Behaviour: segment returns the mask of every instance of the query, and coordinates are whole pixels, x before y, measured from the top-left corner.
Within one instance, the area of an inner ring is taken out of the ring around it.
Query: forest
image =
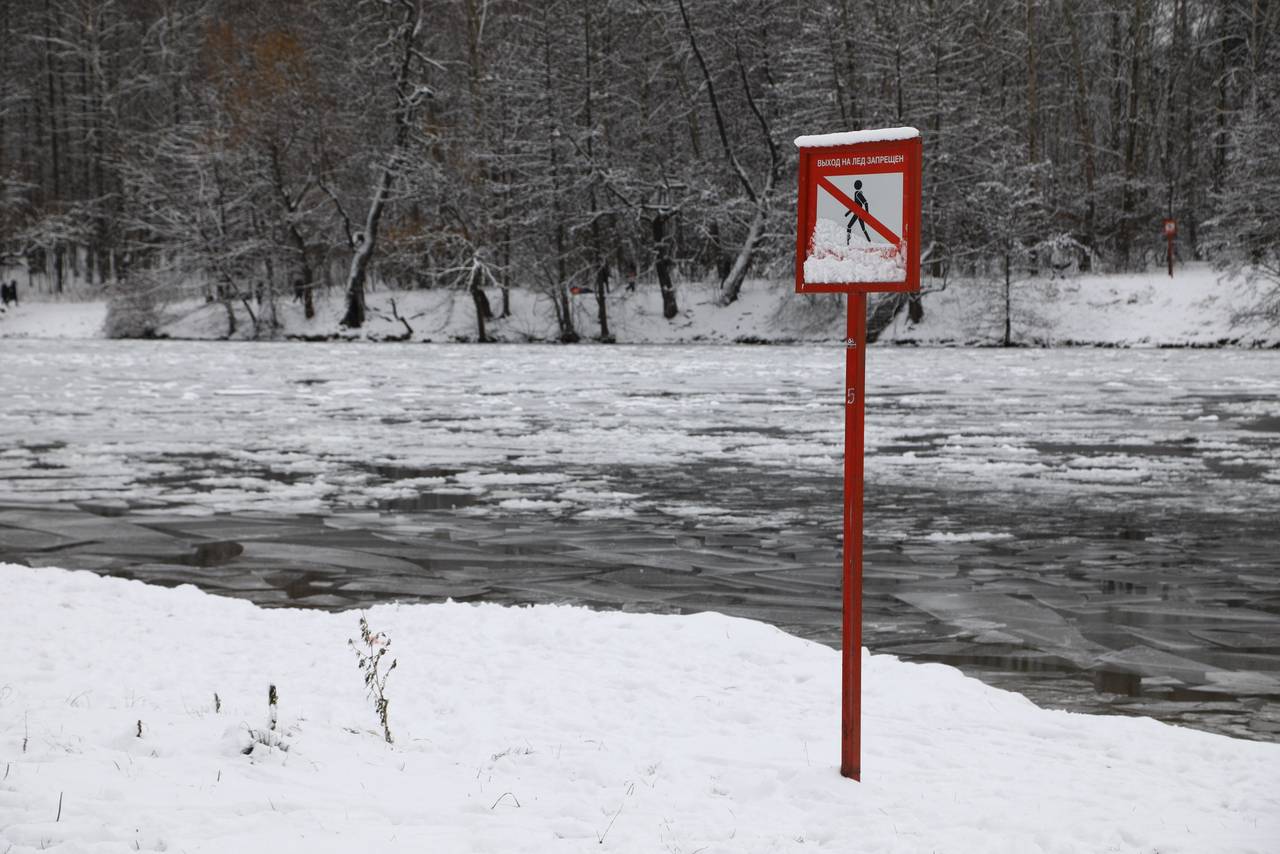
[[[668,318],[678,311],[680,282],[714,280],[723,303],[734,302],[747,276],[786,278],[793,269],[796,135],[876,127],[917,126],[924,136],[923,266],[929,280],[1141,269],[1163,261],[1162,219],[1178,220],[1180,256],[1213,262],[1261,285],[1259,309],[1280,316],[1280,158],[1280,1],[1256,0],[913,0],[893,4],[835,0],[0,0],[0,248],[6,264],[46,273],[53,289],[83,281],[129,306],[196,297],[233,307],[297,298],[311,315],[317,291],[343,295],[346,326],[361,327],[370,286],[470,290],[479,318],[504,311],[513,286],[536,289],[554,305],[562,341],[577,340],[568,294],[575,289],[596,293],[602,337],[608,337],[606,289],[640,282],[660,288]]]

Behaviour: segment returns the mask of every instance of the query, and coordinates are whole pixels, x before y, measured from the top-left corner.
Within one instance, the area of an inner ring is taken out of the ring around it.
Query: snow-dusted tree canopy
[[[731,302],[746,271],[782,273],[793,263],[794,136],[914,125],[924,134],[926,272],[1062,266],[1130,269],[1163,259],[1162,218],[1177,218],[1181,253],[1264,271],[1280,269],[1280,170],[1271,139],[1280,114],[1280,3],[1249,0],[1010,0],[906,3],[641,0],[191,0],[45,0],[2,4],[0,47],[0,240],[10,262],[97,282],[127,282],[133,269],[146,290],[191,280],[228,303],[260,289],[289,296],[322,287],[361,289],[366,275],[399,287],[463,286],[538,285],[555,297],[606,278],[660,278],[675,307],[673,278],[718,278]]]

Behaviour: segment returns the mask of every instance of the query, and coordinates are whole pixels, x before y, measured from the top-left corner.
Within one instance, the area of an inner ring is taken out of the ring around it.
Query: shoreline
[[[1006,306],[1002,291],[989,282],[970,280],[928,285],[922,293],[923,318],[913,323],[901,308],[880,331],[874,345],[962,348],[1280,349],[1280,328],[1259,317],[1241,318],[1259,295],[1244,287],[1222,283],[1217,273],[1205,265],[1191,265],[1176,279],[1160,273],[1091,275],[1020,281]],[[750,279],[736,302],[720,306],[718,286],[707,282],[684,283],[679,294],[680,313],[665,319],[657,287],[610,291],[606,299],[608,335],[602,337],[595,294],[583,292],[570,297],[572,335],[578,344],[701,344],[779,346],[843,342],[846,313],[840,297],[796,295],[789,281]],[[469,293],[449,290],[391,291],[379,289],[368,292],[369,319],[359,331],[342,328],[344,296],[336,290],[319,292],[313,318],[305,318],[299,302],[232,306],[192,298],[156,306],[148,320],[134,325],[148,333],[120,340],[424,343],[479,343],[475,311]],[[72,300],[65,295],[53,301],[28,300],[0,314],[0,339],[102,339],[108,315],[107,299]],[[514,287],[510,292],[510,314],[485,320],[485,343],[565,344],[551,299],[544,293]],[[489,301],[496,307],[501,303],[495,290]],[[1005,343],[1006,314],[1011,338]]]

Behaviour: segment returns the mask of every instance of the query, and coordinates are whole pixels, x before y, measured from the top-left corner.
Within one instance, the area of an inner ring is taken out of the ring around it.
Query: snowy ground
[[[1280,837],[1280,746],[1228,739],[1140,720],[1049,712],[938,665],[911,665],[883,655],[865,657],[863,783],[838,777],[838,653],[761,624],[712,614],[681,617],[600,613],[561,607],[511,609],[490,605],[380,606],[368,613],[373,629],[387,633],[398,666],[386,684],[394,746],[385,745],[346,640],[357,637],[357,614],[258,610],[248,603],[79,573],[1,565],[6,617],[0,628],[6,662],[0,675],[0,847],[10,854],[47,850],[109,852],[591,851],[752,852],[820,850],[874,852],[1266,854]],[[279,724],[272,736],[265,699],[269,683],[279,687]]]
[[[50,302],[46,301],[33,301],[29,298],[20,304],[7,306],[0,314],[0,338],[26,338],[85,339],[102,337],[106,308],[105,302],[98,300]]]
[[[1257,320],[1237,322],[1233,317],[1258,297],[1255,288],[1238,280],[1225,279],[1205,264],[1178,266],[1172,279],[1162,269],[1140,274],[1087,275],[1014,281],[1011,287],[1012,336],[1015,342],[1041,346],[1077,344],[1132,347],[1237,345],[1252,346],[1280,346],[1280,328]],[[902,315],[885,335],[885,340],[939,344],[982,344],[1002,340],[1004,318],[1003,281],[999,282],[959,282],[945,290],[925,295],[926,315],[921,325],[910,324]]]
[[[1232,317],[1251,302],[1250,288],[1237,281],[1226,281],[1205,264],[1181,265],[1172,280],[1162,271],[1125,275],[1092,275],[1015,281],[1011,293],[1012,337],[1016,342],[1035,345],[1086,344],[1109,346],[1280,345],[1280,329],[1257,321],[1237,323]],[[791,281],[748,281],[739,301],[725,308],[718,305],[715,285],[683,282],[679,289],[680,314],[670,322],[664,318],[657,286],[645,282],[632,293],[617,287],[608,295],[610,332],[622,343],[669,343],[753,341],[836,341],[844,336],[844,311],[838,296],[795,296]],[[396,314],[408,321],[413,341],[475,340],[474,311],[467,293],[448,291],[396,293],[376,289],[369,294],[370,320],[359,333],[339,328],[344,302],[336,292],[320,294],[315,320],[305,320],[299,303],[285,302],[279,306],[280,337],[400,340],[407,330]],[[943,290],[939,281],[925,280],[925,320],[916,326],[901,314],[881,340],[903,343],[988,344],[1002,340],[1004,316],[1003,282],[953,280]],[[73,338],[100,337],[105,302],[46,302],[34,292],[19,306],[0,314],[0,337]],[[544,341],[556,338],[554,312],[547,298],[520,288],[512,291],[512,317],[488,323],[487,334],[506,342]],[[187,302],[167,306],[161,334],[180,339],[215,339],[227,337],[228,323],[222,306]],[[575,324],[586,340],[598,335],[596,299],[592,293],[573,296]],[[249,314],[239,309],[237,338],[253,335]],[[496,312],[501,302],[496,292],[489,295]]]

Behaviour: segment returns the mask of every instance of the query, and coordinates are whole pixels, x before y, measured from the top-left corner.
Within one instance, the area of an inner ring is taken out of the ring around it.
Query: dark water
[[[1144,715],[1244,737],[1280,741],[1280,578],[1274,569],[1280,534],[1238,515],[1147,513],[1138,505],[1126,517],[1069,502],[1013,509],[983,494],[965,496],[871,485],[868,490],[864,615],[866,644],[874,651],[951,664],[1054,708]],[[229,514],[199,517],[170,515],[152,506],[141,512],[116,504],[0,509],[0,561],[81,568],[163,584],[193,583],[218,594],[247,598],[262,605],[345,609],[385,601],[485,600],[513,604],[559,602],[646,612],[683,613],[710,610],[771,622],[795,634],[838,647],[840,540],[835,520],[751,528],[650,514],[624,519],[581,520],[516,514],[479,516],[430,506],[454,496],[422,501],[425,509],[354,510],[320,515]],[[773,477],[738,470],[719,494],[721,503],[786,504],[802,499],[817,508],[836,508],[840,484],[834,477],[777,487]],[[1017,538],[974,542],[929,541],[929,519],[947,518],[960,530],[988,530],[1017,512]],[[644,471],[645,489],[703,489],[728,477],[712,470]],[[919,531],[898,532],[908,510]],[[642,473],[619,472],[618,479],[637,485]]]

